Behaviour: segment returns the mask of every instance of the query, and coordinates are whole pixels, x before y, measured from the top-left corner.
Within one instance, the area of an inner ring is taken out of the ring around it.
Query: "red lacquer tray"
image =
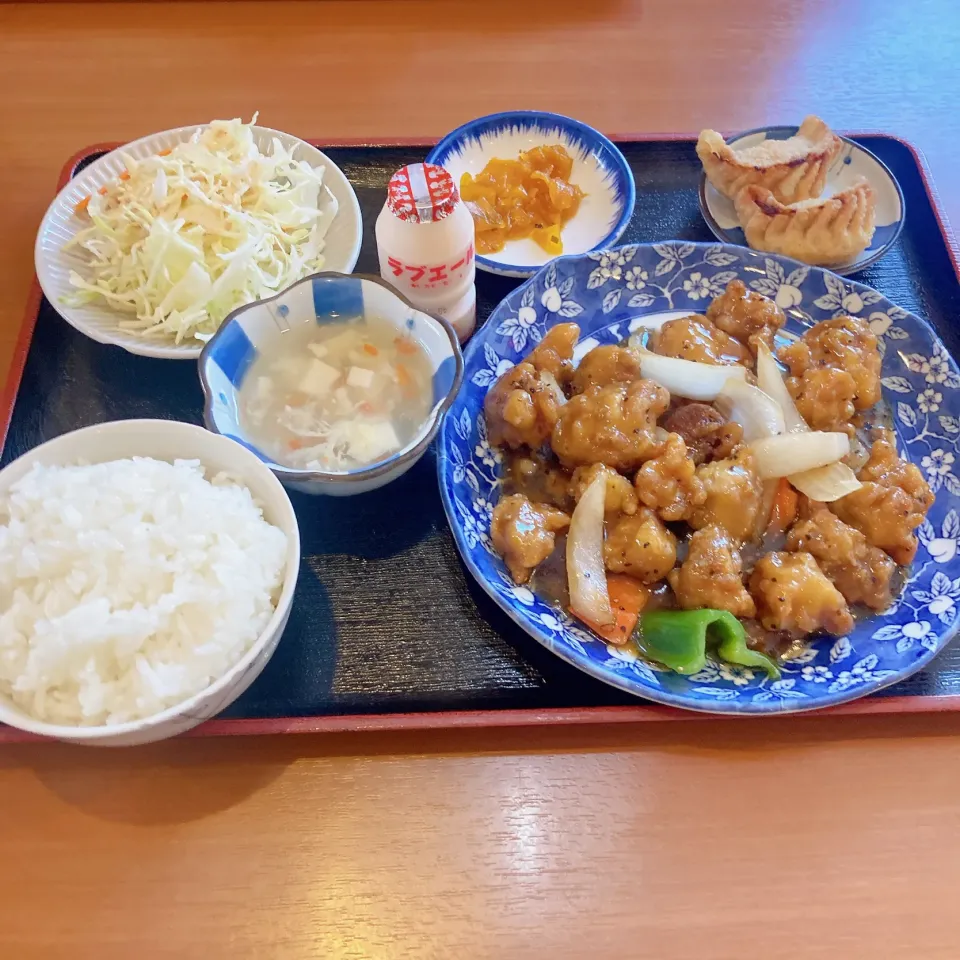
[[[225,714],[194,729],[191,736],[627,722],[703,719],[705,715],[644,703],[583,675],[542,649],[494,606],[464,571],[446,525],[431,455],[406,477],[383,491],[344,500],[294,496],[305,552],[293,615],[274,658],[259,679]],[[200,422],[203,406],[194,364],[136,357],[89,340],[69,327],[43,299],[35,283],[0,400],[4,464],[47,438],[96,422],[133,417],[164,417]],[[951,319],[960,316],[960,261],[921,156],[912,146],[888,135],[854,135],[891,168],[907,198],[905,228],[891,254],[853,278],[877,289],[890,300],[930,321],[956,357],[960,343]],[[676,136],[614,137],[633,169],[637,184],[637,206],[623,243],[712,239],[696,205],[700,169],[690,137]],[[357,270],[377,273],[372,224],[383,202],[387,178],[402,164],[422,159],[429,145],[413,141],[385,144],[316,142],[353,182],[363,211],[366,235]],[[818,713],[863,714],[960,710],[960,648],[952,645],[923,672],[877,695]],[[517,281],[478,273],[478,311],[482,320]],[[113,145],[107,144],[81,150],[64,168],[59,185]],[[32,738],[0,726],[0,743]]]

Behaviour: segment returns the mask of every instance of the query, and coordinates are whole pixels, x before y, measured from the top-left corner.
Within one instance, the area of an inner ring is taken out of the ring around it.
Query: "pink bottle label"
[[[458,288],[472,271],[475,251],[472,242],[466,250],[450,261],[437,264],[429,264],[408,262],[396,256],[387,256],[387,270],[398,285],[417,292],[425,292],[440,291],[449,287]]]

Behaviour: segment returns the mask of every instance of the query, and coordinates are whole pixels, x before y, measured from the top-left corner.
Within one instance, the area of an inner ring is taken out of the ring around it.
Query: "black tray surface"
[[[474,583],[460,561],[443,513],[432,450],[412,471],[386,489],[342,500],[291,493],[301,529],[303,558],[293,612],[277,652],[258,680],[223,716],[261,718],[478,709],[584,707],[642,703],[583,674],[548,653],[512,623]],[[45,440],[84,426],[117,419],[162,418],[201,423],[202,399],[195,363],[144,358],[92,341],[72,328],[43,300],[0,462],[4,465]],[[916,159],[907,146],[886,136],[864,136],[857,139],[890,166],[906,196],[906,224],[896,246],[883,260],[853,277],[932,323],[954,356],[960,356],[960,288]],[[637,204],[622,243],[679,239],[708,242],[712,237],[698,210],[697,190],[700,168],[691,140],[620,142],[636,178]],[[391,173],[401,165],[423,159],[425,148],[359,146],[324,148],[355,186],[363,213],[364,241],[357,271],[378,273],[373,229]],[[960,694],[960,647],[954,645],[922,672],[876,696]],[[483,319],[517,282],[477,272],[479,320]]]

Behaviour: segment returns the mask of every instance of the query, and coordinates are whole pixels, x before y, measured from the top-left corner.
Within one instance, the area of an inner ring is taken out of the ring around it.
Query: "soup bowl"
[[[444,414],[455,398],[463,377],[463,361],[455,330],[443,319],[419,310],[378,276],[324,272],[305,278],[273,297],[242,306],[229,315],[202,351],[198,369],[205,397],[204,420],[208,429],[240,443],[263,461],[281,482],[293,489],[310,494],[348,496],[379,488],[405,473],[423,456],[438,430]],[[377,319],[416,341],[426,355],[431,375],[431,405],[423,424],[400,450],[377,463],[349,471],[321,471],[291,467],[278,463],[260,448],[240,419],[240,392],[255,359],[280,354],[285,335],[306,324],[322,324],[367,317]]]

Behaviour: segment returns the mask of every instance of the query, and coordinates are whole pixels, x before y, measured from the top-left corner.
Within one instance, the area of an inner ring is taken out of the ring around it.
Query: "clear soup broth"
[[[399,334],[395,327],[382,319],[369,318],[326,324],[306,323],[285,333],[278,351],[256,359],[244,381],[239,394],[239,417],[252,443],[282,466],[326,472],[351,472],[383,461],[408,444],[420,430],[432,406],[432,370],[423,348],[411,337]]]

